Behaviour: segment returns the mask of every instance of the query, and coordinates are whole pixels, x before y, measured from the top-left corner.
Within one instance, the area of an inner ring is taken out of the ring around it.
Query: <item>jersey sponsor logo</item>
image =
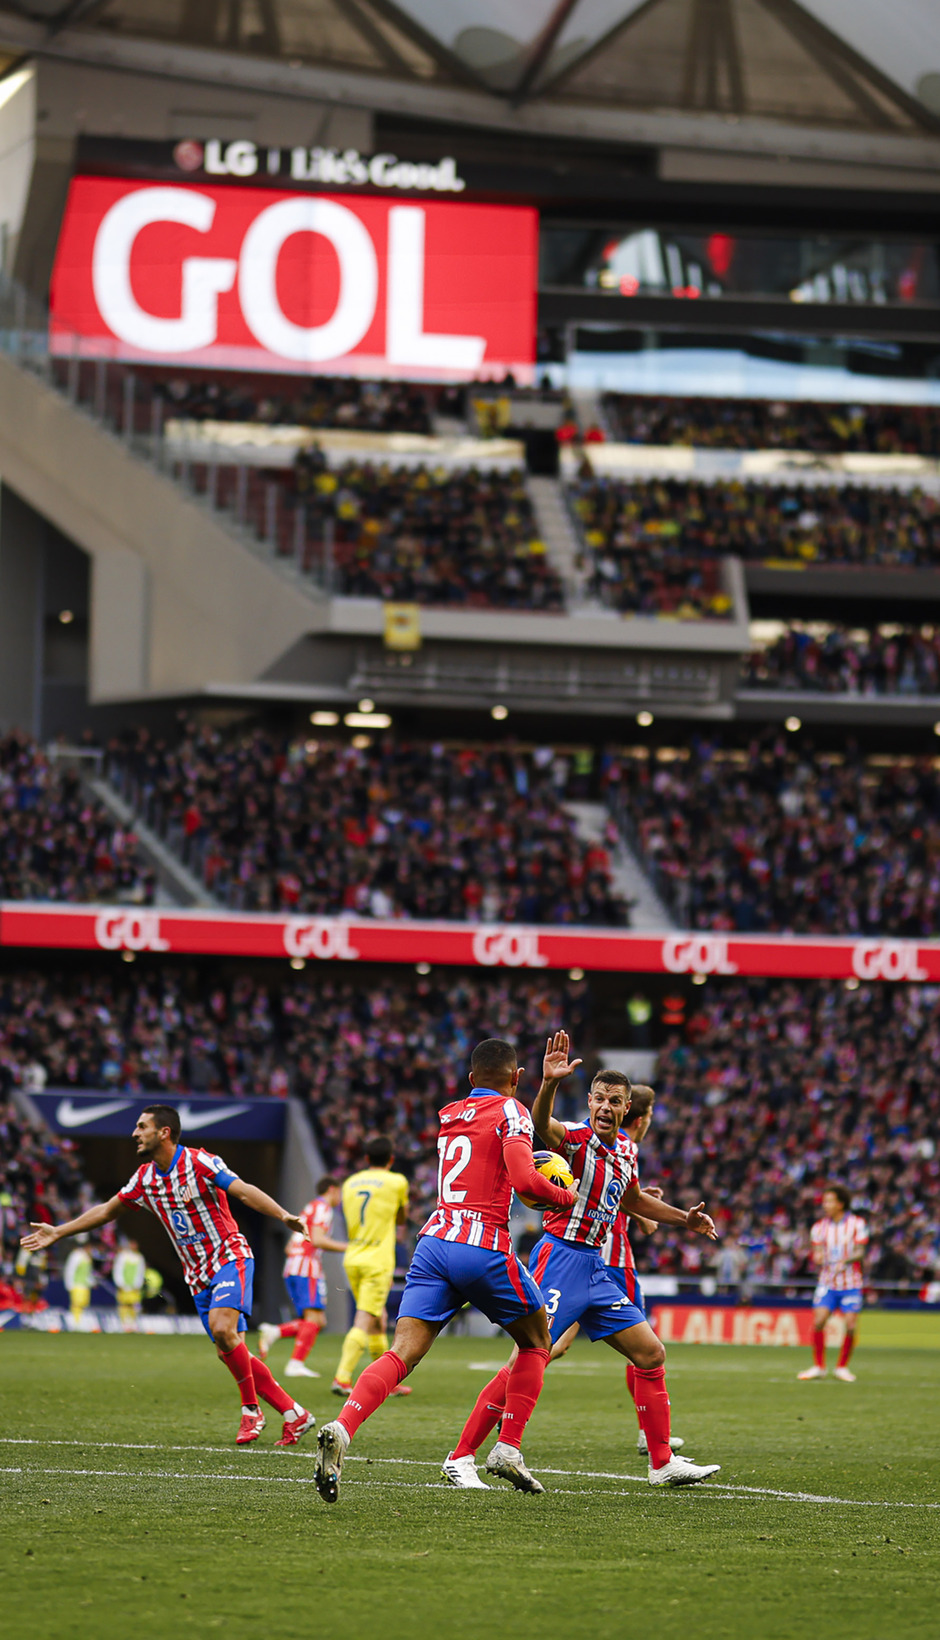
[[[125,1100],[109,1100],[91,1104],[76,1105],[70,1097],[60,1101],[56,1109],[55,1118],[60,1127],[72,1129],[93,1123],[124,1109],[131,1108],[133,1101]]]
[[[479,965],[540,968],[547,966],[550,959],[539,951],[539,936],[536,931],[497,927],[480,928],[473,934],[473,958]]]
[[[852,951],[852,965],[854,974],[862,980],[923,981],[930,977],[920,961],[920,951],[916,945],[898,941],[861,941],[854,945]]]
[[[132,951],[167,951],[171,949],[170,942],[161,935],[159,914],[152,912],[139,912],[104,911],[98,914],[95,920],[95,941],[100,948],[111,950],[124,949]]]
[[[663,941],[662,960],[664,968],[669,972],[678,973],[690,972],[729,975],[739,973],[738,965],[730,959],[728,952],[728,940],[719,937],[699,935],[693,937],[683,936],[670,936]]]
[[[288,955],[292,957],[311,957],[323,960],[358,960],[361,953],[351,945],[349,925],[340,920],[323,918],[312,920],[293,917],[286,923],[284,929],[284,944]]]

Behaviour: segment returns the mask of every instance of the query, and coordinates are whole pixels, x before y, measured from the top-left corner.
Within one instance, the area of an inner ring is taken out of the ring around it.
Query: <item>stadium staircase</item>
[[[562,582],[569,608],[576,607],[582,600],[581,585],[583,577],[578,567],[581,546],[568,509],[561,484],[557,479],[530,475],[527,479],[527,486],[541,537],[546,546],[548,561]]]
[[[141,817],[138,813],[106,779],[99,776],[83,780],[84,788],[121,826],[132,827],[138,839],[140,851],[154,870],[157,880],[157,905],[223,909],[222,904],[209,890],[201,878],[196,875]]]
[[[621,831],[619,842],[612,846],[606,834],[611,815],[603,803],[574,802],[564,805],[575,821],[578,835],[586,843],[600,843],[609,853],[612,891],[628,904],[630,927],[638,931],[668,931],[677,928],[675,920]]]

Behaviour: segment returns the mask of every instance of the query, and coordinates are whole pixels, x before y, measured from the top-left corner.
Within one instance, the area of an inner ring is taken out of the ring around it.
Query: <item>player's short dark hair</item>
[[[393,1148],[388,1138],[380,1135],[368,1140],[363,1148],[371,1166],[384,1166],[392,1160]]]
[[[501,1039],[486,1039],[478,1044],[472,1052],[470,1062],[471,1070],[479,1085],[488,1085],[506,1081],[511,1079],[517,1068],[518,1063],[516,1051],[512,1044]]]
[[[643,1084],[631,1085],[630,1096],[629,1119],[631,1123],[648,1115],[654,1106],[656,1097],[655,1090],[648,1085]]]
[[[851,1193],[848,1187],[841,1182],[829,1180],[825,1183],[823,1193],[831,1192],[836,1195],[845,1210],[849,1209],[851,1205]]]
[[[328,1189],[338,1187],[340,1182],[337,1178],[331,1175],[325,1175],[318,1180],[317,1189],[317,1195],[324,1195]]]
[[[632,1095],[632,1085],[628,1076],[619,1070],[611,1069],[601,1069],[595,1075],[591,1084],[591,1091],[595,1090],[599,1085],[622,1088]]]
[[[181,1120],[179,1112],[176,1108],[165,1104],[153,1104],[144,1108],[141,1114],[151,1114],[158,1129],[166,1127],[170,1130],[171,1138],[174,1143],[178,1142],[181,1134]]]

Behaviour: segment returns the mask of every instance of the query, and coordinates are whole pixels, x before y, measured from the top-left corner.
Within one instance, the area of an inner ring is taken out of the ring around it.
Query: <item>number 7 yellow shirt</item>
[[[383,1168],[368,1168],[350,1176],[342,1187],[342,1204],[349,1244],[345,1261],[381,1269],[393,1270],[395,1259],[396,1225],[400,1210],[407,1206],[409,1193],[408,1181],[403,1175]]]

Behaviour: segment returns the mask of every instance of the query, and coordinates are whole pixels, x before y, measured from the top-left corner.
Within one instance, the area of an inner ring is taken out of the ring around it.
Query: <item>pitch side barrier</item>
[[[904,982],[940,981],[940,941],[845,937],[634,932],[607,928],[434,922],[174,909],[169,911],[126,906],[71,906],[0,901],[0,945],[5,947],[169,953],[180,955],[229,955],[317,961],[395,963],[540,969],[784,978],[822,978]]]

